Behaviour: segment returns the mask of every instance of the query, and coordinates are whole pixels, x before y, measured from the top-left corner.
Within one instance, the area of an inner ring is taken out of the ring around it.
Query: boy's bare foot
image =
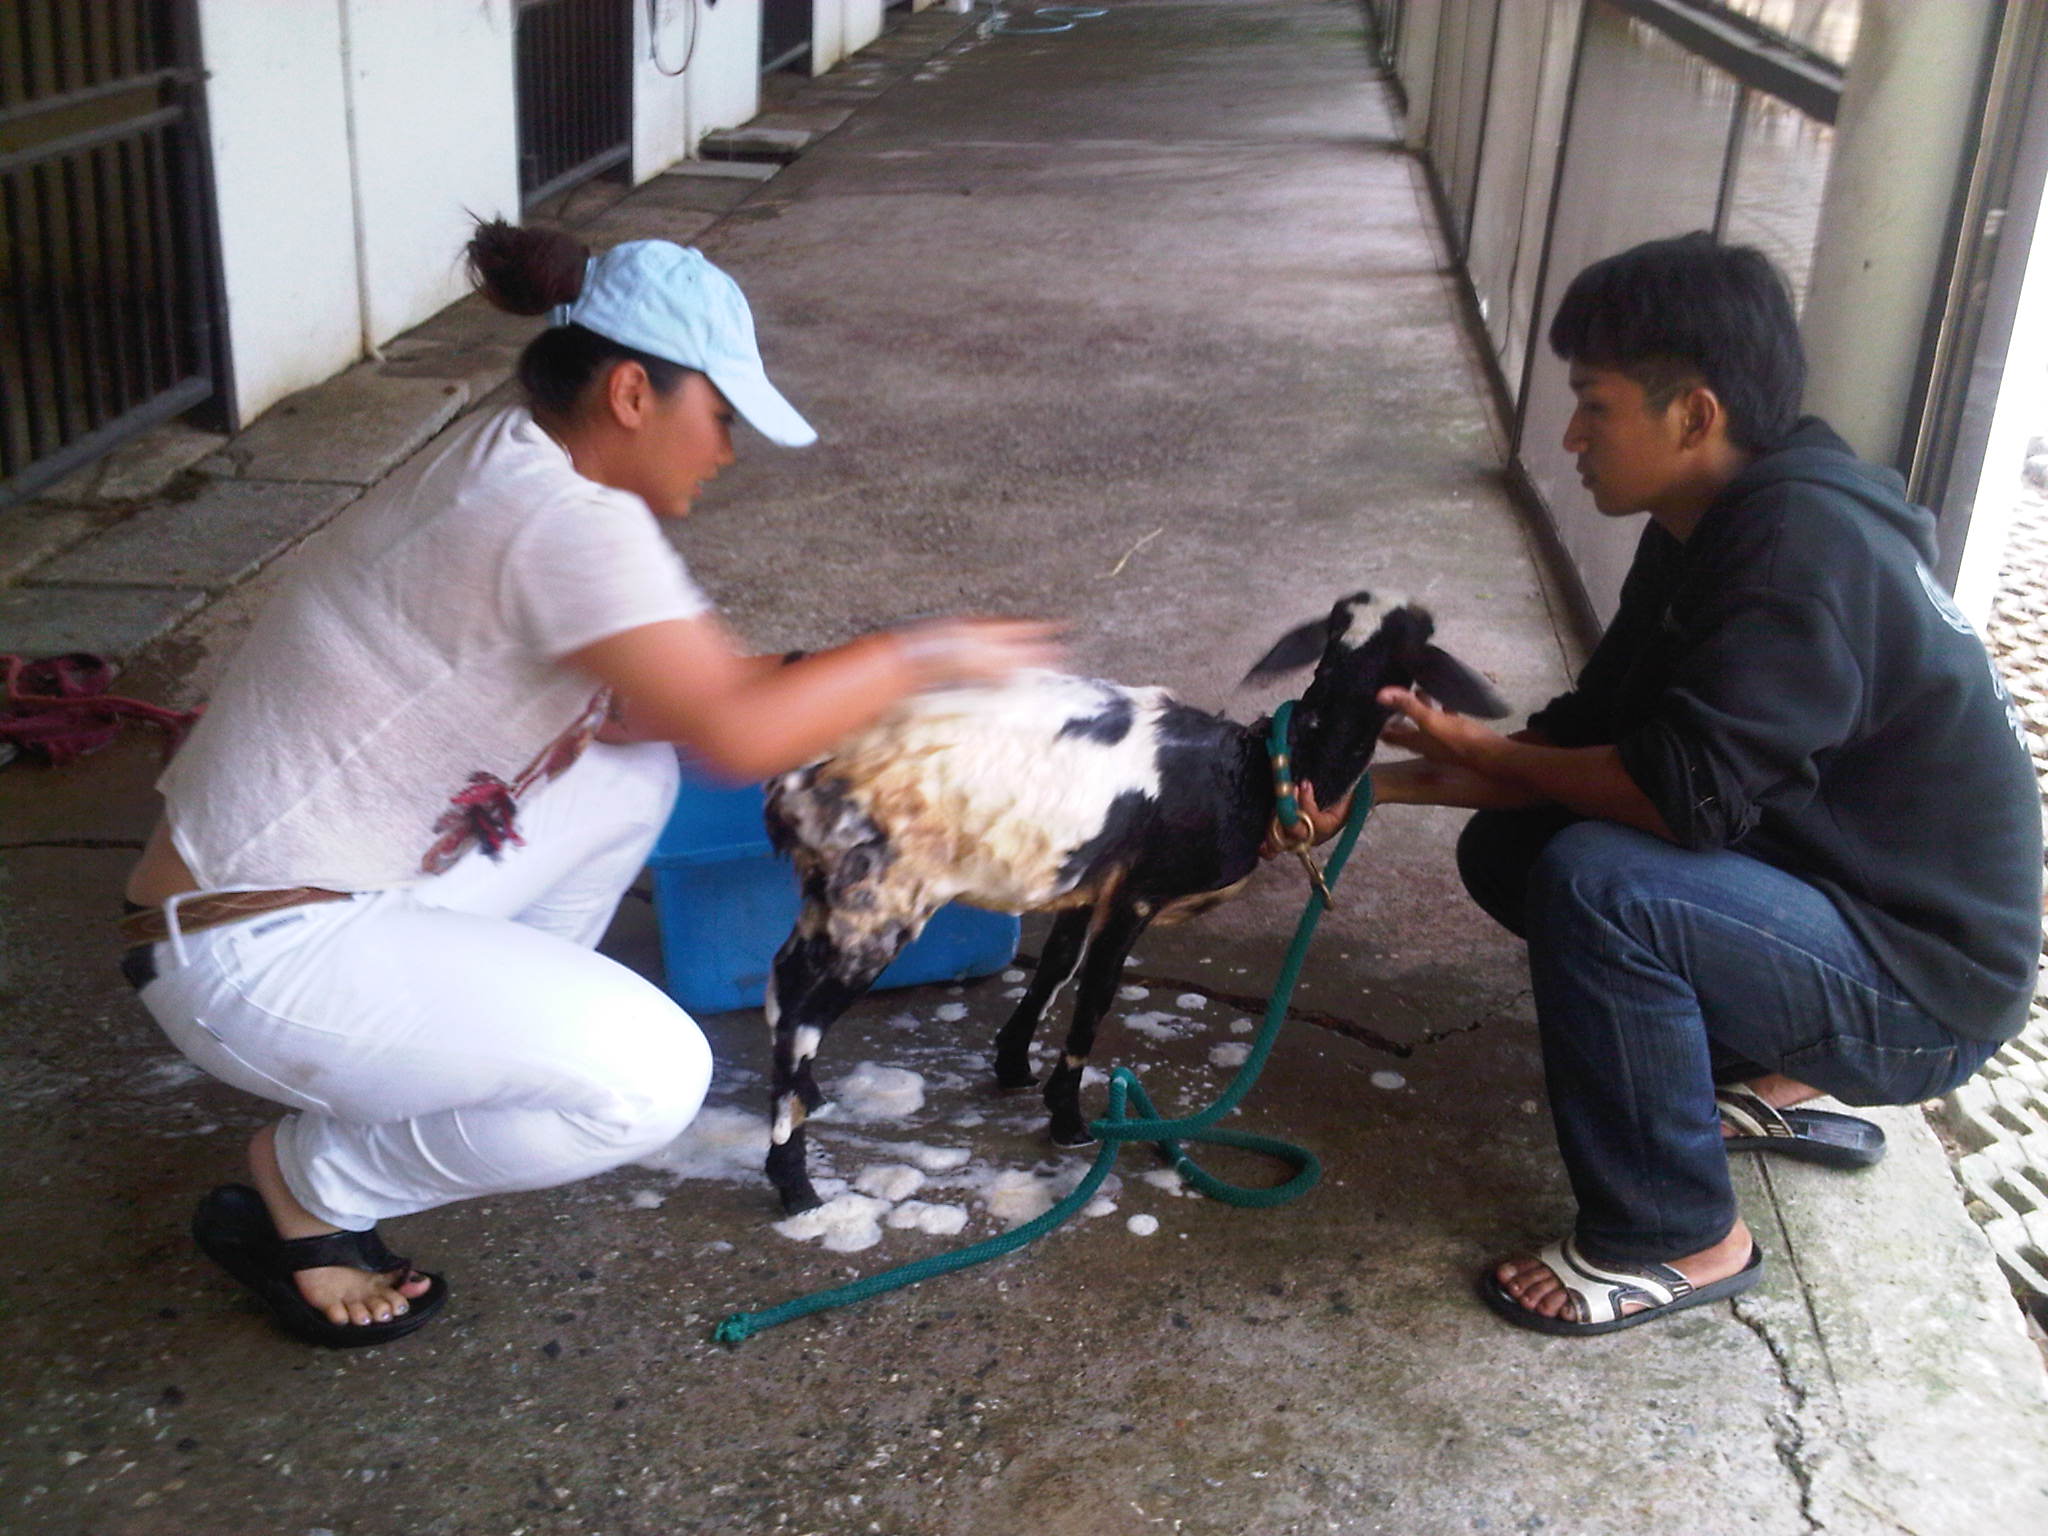
[[[1494,1272],[1500,1287],[1528,1311],[1539,1316],[1571,1320],[1575,1299],[1543,1260],[1532,1256],[1506,1260]],[[1749,1264],[1754,1244],[1746,1225],[1738,1218],[1728,1235],[1717,1244],[1693,1254],[1667,1262],[1697,1288],[1734,1276]],[[1623,1316],[1647,1309],[1646,1304],[1623,1304]]]

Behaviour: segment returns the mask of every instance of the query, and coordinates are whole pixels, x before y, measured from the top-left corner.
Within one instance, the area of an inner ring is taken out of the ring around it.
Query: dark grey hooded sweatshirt
[[[1559,746],[1610,745],[1685,848],[1736,850],[1791,873],[1825,893],[1909,997],[1963,1037],[2008,1040],[2024,1026],[2042,942],[2042,810],[2021,723],[1980,641],[1932,576],[1934,517],[1906,501],[1896,473],[1860,462],[1825,423],[1810,417],[1727,486],[1683,543],[1653,523],[1644,532],[1613,620],[1573,689],[1534,715],[1529,724]]]

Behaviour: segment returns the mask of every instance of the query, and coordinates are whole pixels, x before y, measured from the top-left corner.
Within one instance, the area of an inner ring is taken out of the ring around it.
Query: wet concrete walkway
[[[1107,1212],[998,1263],[723,1349],[706,1337],[719,1317],[983,1235],[1087,1160],[1050,1152],[1030,1104],[986,1094],[985,1048],[1018,977],[872,997],[827,1042],[821,1078],[877,1064],[818,1136],[838,1177],[968,1213],[959,1239],[896,1226],[848,1253],[778,1234],[756,1160],[764,1042],[757,1012],[707,1018],[721,1068],[700,1130],[656,1167],[392,1222],[393,1242],[452,1277],[451,1315],[404,1344],[355,1356],[316,1355],[277,1336],[192,1252],[182,1227],[196,1193],[231,1173],[263,1106],[195,1077],[160,1041],[111,970],[108,922],[123,869],[151,817],[152,746],[141,737],[63,773],[15,767],[0,782],[0,1083],[10,1234],[0,1335],[0,1530],[31,1532],[537,1536],[739,1530],[946,1536],[1128,1532],[2015,1532],[2048,1529],[2048,1421],[2040,1362],[1919,1116],[1887,1114],[1893,1157],[1863,1177],[1747,1163],[1738,1182],[1771,1269],[1750,1297],[1601,1341],[1552,1341],[1503,1327],[1470,1294],[1483,1262],[1566,1228],[1518,951],[1455,894],[1449,813],[1389,810],[1373,822],[1298,1001],[1325,1021],[1292,1029],[1237,1124],[1313,1147],[1325,1182],[1286,1210],[1236,1211],[1177,1193],[1133,1152]],[[764,650],[816,644],[921,612],[976,608],[1068,617],[1076,664],[1249,717],[1280,696],[1232,686],[1275,635],[1355,587],[1412,592],[1436,610],[1442,640],[1532,709],[1570,670],[1523,524],[1499,484],[1499,448],[1418,177],[1367,62],[1355,7],[1321,0],[1120,0],[1060,36],[992,38],[928,12],[787,107],[850,116],[772,180],[664,177],[597,216],[598,235],[694,237],[754,295],[771,371],[825,435],[801,455],[748,443],[678,540],[728,614]],[[1276,866],[1231,908],[1140,944],[1127,998],[1096,1059],[1134,1063],[1166,1111],[1208,1101],[1299,910],[1300,878]],[[257,575],[143,654],[129,681],[163,700],[199,699],[269,580]],[[509,348],[502,323],[461,310],[394,350],[393,371],[475,366],[474,395],[488,396]],[[608,944],[657,975],[651,910],[630,902]],[[214,472],[247,476],[231,445]]]

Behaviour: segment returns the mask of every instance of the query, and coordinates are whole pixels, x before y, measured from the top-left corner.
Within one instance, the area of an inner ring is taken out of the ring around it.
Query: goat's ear
[[[1511,709],[1484,677],[1436,645],[1427,643],[1415,671],[1416,683],[1441,704],[1456,712],[1486,719],[1498,719],[1508,715]]]
[[[1299,626],[1279,639],[1271,648],[1245,675],[1240,686],[1267,679],[1308,666],[1319,660],[1326,646],[1330,630],[1330,618],[1322,617]]]

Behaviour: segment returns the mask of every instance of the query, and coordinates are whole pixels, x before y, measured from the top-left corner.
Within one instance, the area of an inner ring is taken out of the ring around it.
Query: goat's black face
[[[1488,719],[1506,715],[1508,708],[1483,678],[1430,642],[1434,622],[1426,610],[1397,598],[1378,600],[1363,590],[1339,599],[1327,616],[1291,631],[1248,673],[1247,682],[1316,662],[1316,671],[1295,710],[1291,735],[1295,777],[1313,785],[1319,804],[1331,804],[1354,784],[1369,762],[1391,711],[1376,700],[1381,688],[1422,686],[1448,708]]]
[[[1380,603],[1367,591],[1340,598],[1328,617],[1324,646],[1313,676],[1296,707],[1293,724],[1294,774],[1315,787],[1319,803],[1330,804],[1350,787],[1367,766],[1391,711],[1376,700],[1381,688],[1411,686],[1434,627],[1426,610],[1398,601]]]

